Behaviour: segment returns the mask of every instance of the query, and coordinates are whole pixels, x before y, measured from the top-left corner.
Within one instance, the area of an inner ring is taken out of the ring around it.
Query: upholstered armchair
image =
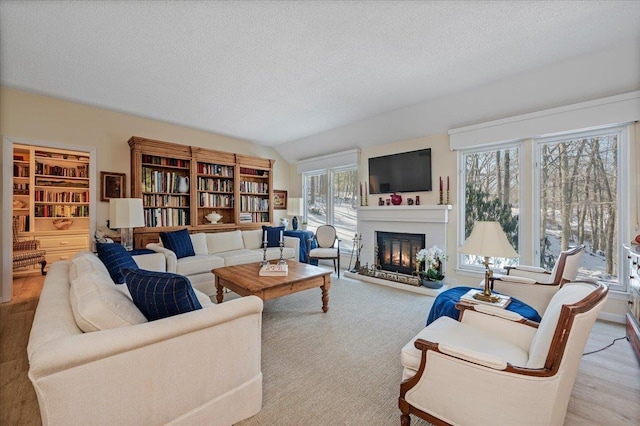
[[[311,240],[308,240],[308,262],[312,259],[329,259],[333,260],[334,268],[339,278],[340,274],[340,239],[338,239],[336,229],[330,225],[320,225],[317,229],[315,234]],[[316,244],[313,244],[314,240]],[[311,248],[315,246],[317,248]]]
[[[21,241],[18,236],[19,228],[19,218],[15,215],[13,218],[13,251],[12,256],[13,262],[12,264],[13,270],[27,266],[38,264],[41,264],[41,274],[46,275],[44,269],[47,263],[45,257],[46,251],[40,248],[40,240],[29,240]]]
[[[409,426],[411,413],[437,425],[451,424],[480,426],[487,425],[563,425],[568,403],[586,342],[598,314],[605,302],[608,290],[603,284],[580,282],[566,284],[554,295],[541,322],[537,323],[526,320],[516,313],[488,305],[458,306],[462,311],[458,322],[444,315],[425,328],[401,350],[401,359],[404,369],[399,400],[402,426]]]
[[[552,271],[548,271],[542,268],[522,265],[507,268],[507,275],[495,274],[490,281],[491,289],[516,298],[533,307],[542,316],[545,312],[548,304],[552,297],[564,283],[575,280],[580,265],[580,261],[585,249],[585,245],[580,245],[560,253]]]

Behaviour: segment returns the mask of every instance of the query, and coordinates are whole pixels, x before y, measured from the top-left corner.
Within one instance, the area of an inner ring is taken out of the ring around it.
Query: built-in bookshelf
[[[134,243],[136,248],[144,248],[147,243],[158,241],[159,232],[186,227],[191,231],[214,232],[220,230],[256,228],[273,220],[273,209],[271,205],[273,160],[136,137],[132,137],[128,142],[131,149],[131,197],[142,199],[145,213],[145,228],[134,228]]]
[[[47,264],[70,258],[76,251],[89,248],[90,212],[90,162],[89,153],[84,152],[25,145],[13,144],[13,215],[18,221],[19,239],[38,239],[41,243],[41,247],[46,250]]]
[[[197,208],[195,225],[211,228],[225,228],[229,225],[235,225],[236,189],[236,175],[235,154],[193,147],[192,152],[196,166],[194,173],[196,196],[196,204]],[[216,222],[212,222],[209,218],[220,216]]]

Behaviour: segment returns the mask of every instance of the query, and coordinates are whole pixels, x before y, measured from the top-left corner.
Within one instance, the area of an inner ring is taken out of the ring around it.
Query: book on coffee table
[[[288,264],[268,264],[263,266],[262,266],[259,272],[259,276],[286,276],[288,273]]]
[[[492,296],[498,297],[499,299],[498,301],[494,302],[485,301],[473,298],[475,297],[472,296],[478,293],[483,293],[483,290],[472,289],[462,296],[461,296],[460,300],[465,302],[472,303],[484,304],[498,307],[502,308],[506,308],[509,304],[511,300],[510,296],[500,294],[492,293]]]

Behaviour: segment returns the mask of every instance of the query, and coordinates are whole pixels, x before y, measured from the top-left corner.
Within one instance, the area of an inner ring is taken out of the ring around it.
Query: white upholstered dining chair
[[[458,321],[445,316],[439,318],[424,329],[401,350],[401,361],[404,368],[399,400],[402,426],[410,426],[410,415],[415,415],[437,425],[529,425],[550,426],[563,424],[572,389],[586,342],[598,314],[606,300],[608,289],[601,283],[573,282],[564,285],[553,297],[540,324],[523,319],[518,313],[486,305],[460,305],[461,315]]]
[[[334,268],[339,278],[340,274],[340,239],[338,239],[336,229],[330,225],[321,225],[316,230],[314,237],[308,241],[308,262],[312,259],[329,259],[333,260]],[[311,248],[314,246],[313,241],[315,241],[315,248]]]

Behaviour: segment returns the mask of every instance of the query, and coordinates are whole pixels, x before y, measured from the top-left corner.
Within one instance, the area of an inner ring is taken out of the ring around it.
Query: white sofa
[[[146,248],[164,254],[166,258],[166,271],[176,273],[188,277],[195,288],[210,296],[216,295],[213,268],[263,261],[263,251],[262,247],[263,235],[262,230],[236,230],[227,232],[190,234],[194,249],[195,255],[178,259],[173,251],[163,247],[162,242],[147,244]],[[299,261],[299,238],[284,236],[283,259]],[[279,247],[267,248],[267,260],[279,259],[280,255]]]
[[[55,262],[48,272],[36,311],[27,349],[30,366],[28,375],[36,391],[43,425],[183,425],[200,424],[228,426],[259,412],[262,404],[261,337],[262,300],[253,296],[235,299],[218,305],[196,290],[202,309],[150,322],[143,318],[132,325],[121,325],[99,331],[83,332],[77,316],[81,311],[83,321],[95,314],[94,307],[111,297],[109,314],[115,309],[123,312],[131,307],[125,301],[137,308],[130,299],[121,299],[127,284],[114,285],[116,299],[109,286],[101,286],[99,291],[79,292],[77,283],[94,285],[96,281],[110,279],[107,270],[95,255],[89,252],[81,252],[70,261]],[[133,258],[141,268],[163,271],[167,260],[162,254],[154,253]]]

